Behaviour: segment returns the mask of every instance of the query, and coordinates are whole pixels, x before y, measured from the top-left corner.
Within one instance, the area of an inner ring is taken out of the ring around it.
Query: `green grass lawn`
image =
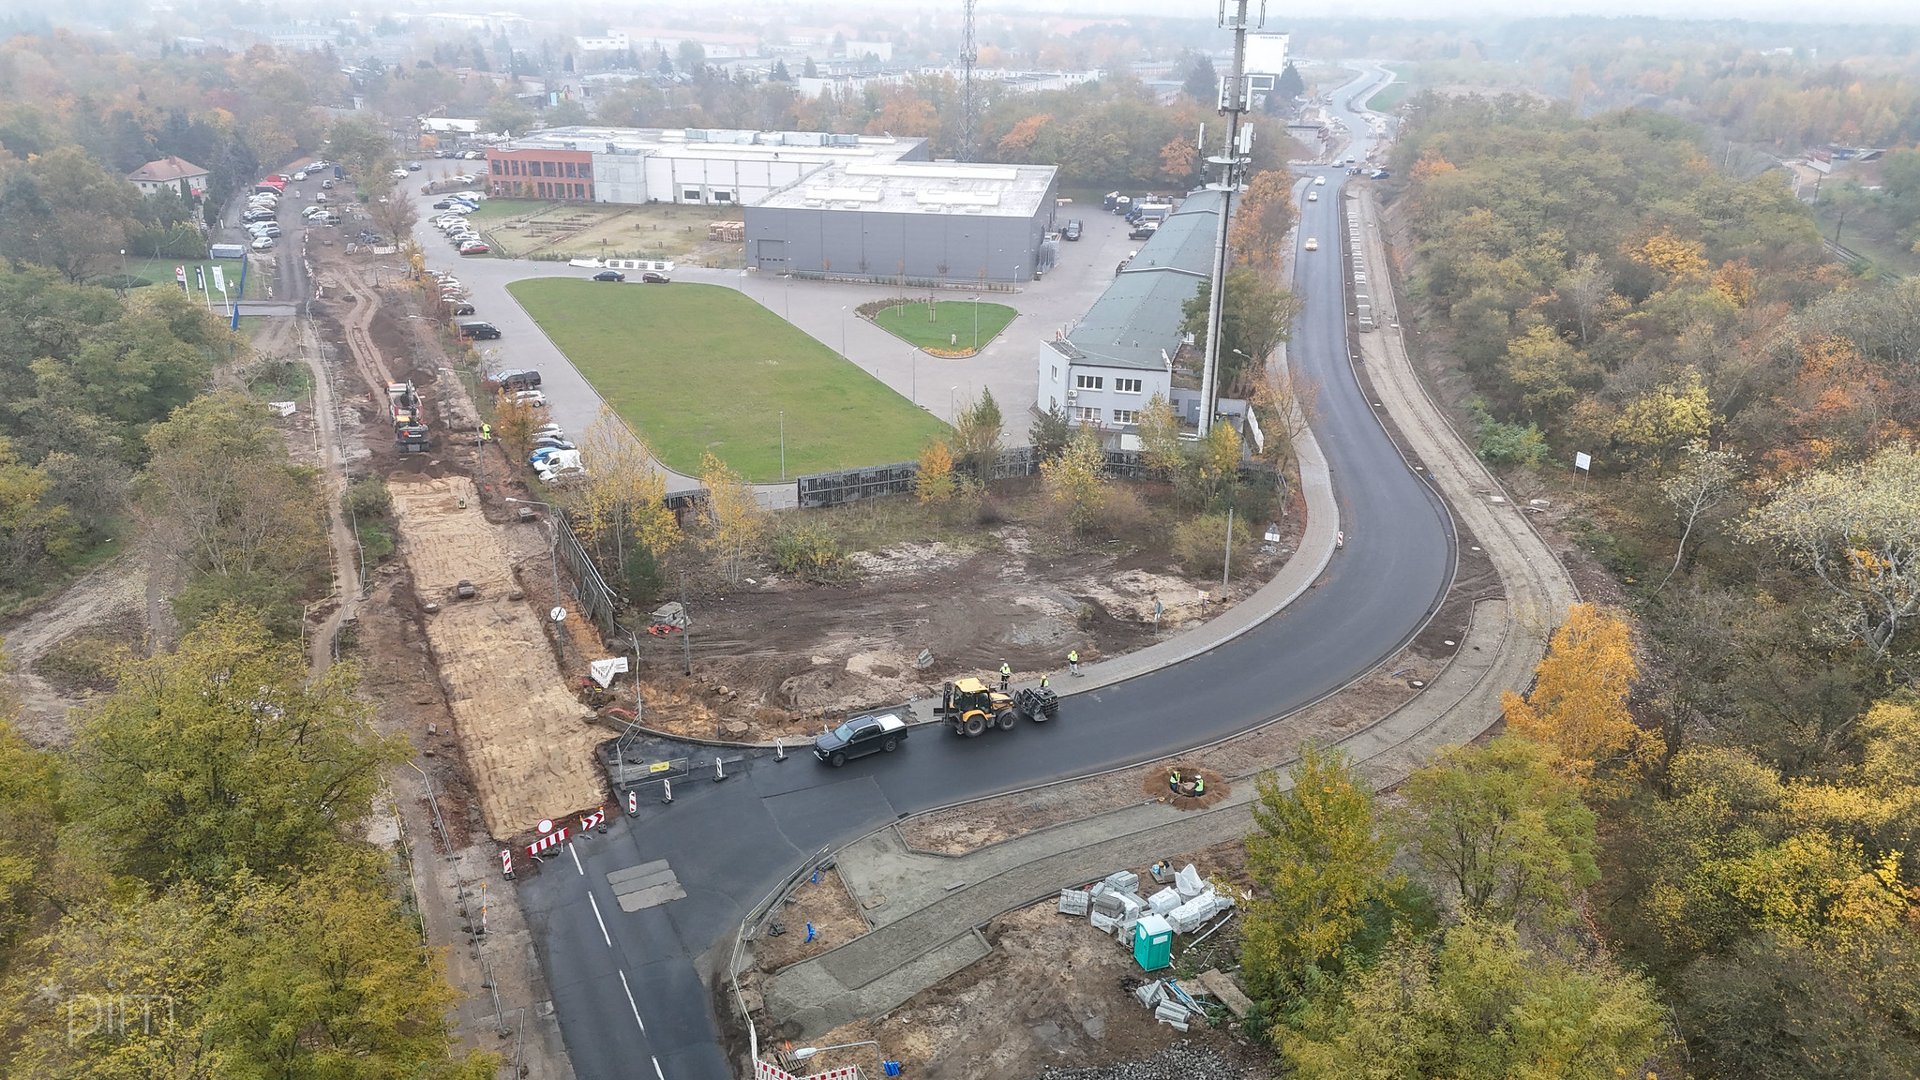
[[[154,287],[178,287],[175,277],[175,267],[185,265],[191,295],[204,302],[206,298],[197,284],[195,266],[204,267],[211,288],[211,269],[216,266],[222,269],[228,289],[227,299],[239,296],[240,260],[225,260],[145,259],[129,257],[126,262],[126,274],[151,281]],[[264,287],[258,264],[248,269],[244,299],[261,298]],[[216,288],[211,295],[216,305],[224,299]],[[118,266],[109,266],[108,274],[119,274]]]
[[[929,319],[928,302],[922,301],[880,309],[873,318],[878,326],[917,347],[951,351],[956,346],[963,350],[983,348],[1015,317],[1016,310],[1005,305],[956,300],[944,300],[935,303],[933,318]]]
[[[710,450],[752,482],[769,482],[781,479],[781,415],[783,410],[787,479],[810,473],[912,460],[930,438],[946,432],[947,426],[749,298],[724,287],[700,284],[613,285],[572,278],[544,278],[514,282],[508,289],[598,391],[673,470],[696,476],[703,453]]]
[[[477,209],[467,217],[469,221],[482,224],[495,223],[533,213],[543,208],[557,205],[551,201],[491,197],[482,201]],[[426,214],[436,216],[443,212],[428,210]]]
[[[1413,93],[1415,88],[1402,76],[1370,97],[1365,107],[1372,111],[1384,113],[1390,112]]]

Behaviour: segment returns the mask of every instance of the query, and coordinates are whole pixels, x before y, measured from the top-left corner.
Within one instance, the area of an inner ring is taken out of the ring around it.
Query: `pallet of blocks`
[[[708,223],[708,237],[709,241],[730,242],[744,242],[744,221],[715,221]]]

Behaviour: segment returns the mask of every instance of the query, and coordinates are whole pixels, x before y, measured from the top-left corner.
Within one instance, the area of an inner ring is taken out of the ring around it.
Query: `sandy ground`
[[[1037,1077],[1047,1065],[1085,1066],[1139,1060],[1176,1044],[1207,1047],[1238,1066],[1240,1076],[1272,1076],[1272,1054],[1228,1025],[1197,1025],[1186,1035],[1154,1021],[1130,992],[1148,979],[1118,940],[1093,929],[1085,918],[1058,914],[1056,901],[1048,900],[993,919],[984,930],[993,950],[987,957],[919,994],[885,1016],[839,1028],[812,1042],[826,1046],[871,1039],[880,1045],[821,1054],[806,1062],[806,1074],[841,1065],[859,1065],[865,1075],[877,1075],[879,1057],[901,1062],[905,1075],[933,1080],[1006,1080]],[[1190,977],[1209,967],[1232,967],[1238,946],[1237,917],[1189,953],[1190,937],[1176,937],[1174,974],[1196,991]],[[1175,857],[1176,866],[1192,862],[1207,877],[1244,888],[1244,854],[1236,843]],[[755,941],[756,954],[767,943]]]
[[[756,962],[767,971],[775,971],[833,948],[867,931],[869,926],[837,871],[829,868],[818,871],[818,881],[805,881],[796,887],[785,903],[775,911],[768,927],[755,938],[753,947]],[[805,940],[809,923],[815,928],[815,940],[810,943]],[[771,934],[773,924],[782,928],[781,934]]]
[[[508,839],[530,833],[539,821],[602,805],[604,788],[591,752],[604,735],[584,721],[585,710],[566,692],[541,620],[520,591],[501,528],[485,520],[474,484],[465,477],[390,481],[404,555],[421,605],[439,604],[441,609],[427,614],[427,633],[440,677],[444,682],[482,815],[492,836]],[[460,581],[470,581],[479,592],[475,600],[455,601],[453,591]]]
[[[69,710],[83,703],[91,695],[85,691],[71,693],[33,671],[36,665],[60,643],[76,635],[106,633],[119,640],[144,638],[147,574],[136,556],[124,555],[81,578],[44,606],[0,629],[0,645],[10,666],[8,678],[21,709],[16,728],[30,743],[43,747],[65,746],[72,738]]]

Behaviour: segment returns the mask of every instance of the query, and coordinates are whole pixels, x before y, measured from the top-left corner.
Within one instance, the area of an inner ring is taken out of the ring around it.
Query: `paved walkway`
[[[869,912],[875,928],[865,936],[775,974],[764,988],[768,1010],[812,1037],[855,1018],[884,1012],[985,953],[976,928],[998,914],[1115,870],[1244,836],[1250,826],[1254,785],[1237,783],[1228,801],[1204,811],[1180,811],[1157,801],[1055,826],[955,858],[911,851],[893,827],[870,835],[839,852],[839,871],[862,903],[881,901]],[[1470,741],[1494,724],[1502,691],[1527,686],[1551,631],[1575,593],[1563,567],[1428,397],[1413,370],[1397,326],[1358,336],[1356,344],[1377,396],[1399,429],[1415,465],[1422,467],[1448,501],[1463,531],[1462,542],[1483,546],[1505,585],[1505,599],[1480,602],[1453,661],[1424,692],[1370,727],[1337,743],[1378,787],[1397,782],[1446,746]],[[1150,669],[1174,658],[1146,650],[1104,665],[1115,678]],[[1373,266],[1387,266],[1369,197],[1360,199]],[[1264,617],[1259,605],[1243,604],[1248,622]]]

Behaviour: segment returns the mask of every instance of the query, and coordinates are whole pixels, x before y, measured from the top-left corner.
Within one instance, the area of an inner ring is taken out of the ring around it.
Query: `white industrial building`
[[[1222,200],[1219,192],[1203,191],[1188,197],[1147,240],[1080,320],[1039,347],[1036,408],[1043,413],[1061,407],[1071,419],[1111,434],[1115,443],[1133,432],[1140,412],[1156,393],[1172,401],[1172,361],[1184,342],[1184,306],[1211,275]]]
[[[926,140],[919,138],[800,132],[694,129],[643,129],[580,126],[541,130],[488,149],[488,190],[497,195],[627,204],[664,202],[715,205],[752,204],[833,164],[879,164],[927,158]]]

